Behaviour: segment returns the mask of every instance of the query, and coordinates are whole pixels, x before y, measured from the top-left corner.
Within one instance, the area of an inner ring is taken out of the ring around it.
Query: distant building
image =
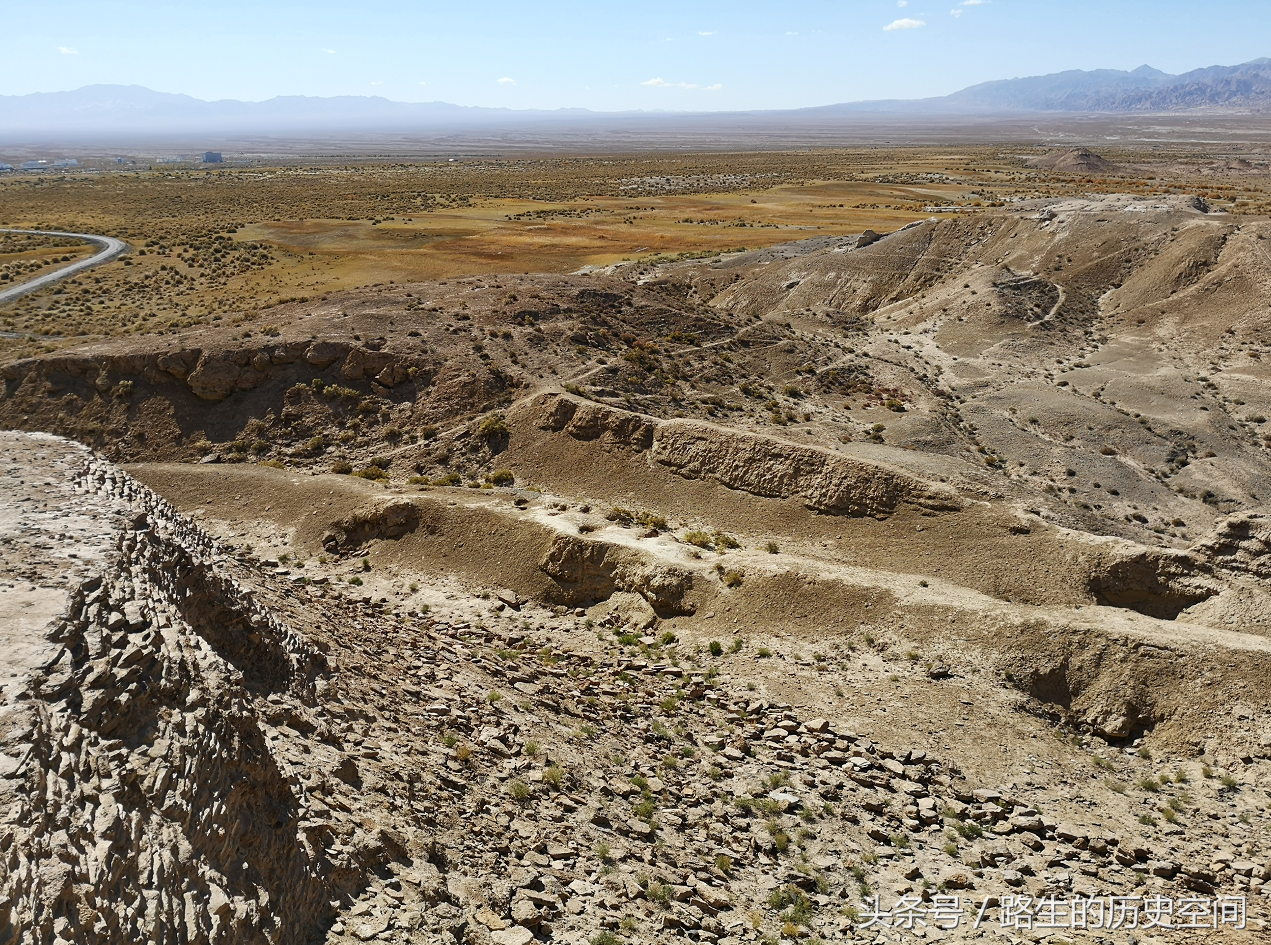
[[[24,162],[20,165],[20,170],[40,170],[47,167],[47,161],[43,160],[32,160]]]
[[[53,167],[58,168],[74,167],[78,165],[77,159],[59,159],[54,161]]]
[[[223,163],[223,158],[222,153],[209,151],[202,154],[202,163]]]

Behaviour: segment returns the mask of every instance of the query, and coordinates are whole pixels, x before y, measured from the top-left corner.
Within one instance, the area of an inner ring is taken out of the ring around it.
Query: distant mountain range
[[[0,142],[44,138],[80,139],[182,133],[267,135],[391,132],[400,133],[568,125],[582,127],[617,122],[627,129],[647,121],[702,120],[703,114],[652,112],[602,113],[585,109],[521,110],[461,106],[440,102],[403,104],[380,97],[344,96],[326,98],[298,96],[277,97],[263,102],[204,101],[186,95],[157,92],[139,86],[93,85],[72,91],[0,97]],[[1069,71],[1048,75],[986,82],[943,97],[836,104],[796,110],[714,113],[719,118],[744,118],[777,128],[785,121],[818,121],[854,115],[996,115],[1027,112],[1100,113],[1207,111],[1216,112],[1271,112],[1271,59],[1265,58],[1234,66],[1215,66],[1173,76],[1145,65],[1130,72],[1117,70]]]
[[[1235,66],[1213,66],[1173,76],[1145,65],[1129,72],[1115,70],[1069,71],[1044,76],[995,81],[970,87],[943,99],[955,107],[971,111],[1004,109],[1070,112],[1163,112],[1198,109],[1271,111],[1271,58],[1263,58]]]

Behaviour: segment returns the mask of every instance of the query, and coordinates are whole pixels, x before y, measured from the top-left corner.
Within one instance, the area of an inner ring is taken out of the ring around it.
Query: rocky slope
[[[5,610],[28,615],[6,623],[1,789],[9,813],[0,829],[0,920],[9,939],[36,942],[397,941],[527,943],[531,941],[762,941],[811,933],[829,941],[877,935],[862,924],[872,896],[938,905],[932,897],[959,895],[960,929],[927,928],[927,937],[962,939],[986,895],[1244,895],[1250,898],[1251,929],[1210,934],[1255,941],[1268,871],[1264,816],[1271,767],[1258,751],[1185,759],[1114,747],[1092,732],[1057,741],[1051,720],[1021,712],[999,683],[967,668],[910,660],[895,624],[871,619],[865,645],[810,652],[809,641],[775,633],[760,646],[750,625],[723,622],[732,605],[718,597],[715,611],[663,621],[631,600],[650,580],[599,590],[586,611],[461,584],[424,570],[411,598],[387,600],[395,579],[380,556],[413,539],[408,515],[329,516],[345,524],[335,573],[366,575],[365,584],[331,583],[325,572],[237,554],[141,484],[74,444],[44,436],[4,434]],[[985,763],[982,727],[996,726],[1019,759]],[[1214,552],[1237,557],[1250,529],[1234,524]],[[906,715],[918,689],[930,718]],[[937,733],[933,717],[967,720]]]
[[[217,565],[214,544],[157,497],[76,445],[53,438],[4,438],[7,539],[6,609],[29,606],[21,625],[6,624],[7,645],[39,654],[11,666],[3,717],[4,791],[9,806],[2,873],[9,934],[22,941],[279,941],[300,938],[322,926],[333,869],[298,835],[294,775],[272,755],[254,699],[312,701],[323,657],[253,600],[250,591]],[[67,535],[67,520],[83,523],[81,535]]]

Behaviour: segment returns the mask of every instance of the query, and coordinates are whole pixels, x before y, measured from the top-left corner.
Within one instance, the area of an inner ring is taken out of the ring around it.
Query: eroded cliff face
[[[856,517],[885,516],[902,507],[954,512],[965,504],[953,489],[883,464],[860,461],[779,438],[738,431],[698,421],[660,420],[561,394],[546,393],[520,405],[511,415],[513,420],[523,420],[543,431],[562,432],[580,442],[600,441],[643,454],[649,464],[667,469],[683,479],[703,479],[762,498],[797,499],[812,511]]]
[[[7,814],[0,830],[0,940],[31,942],[301,942],[328,920],[331,889],[358,877],[340,876],[300,829],[302,794],[296,775],[275,757],[254,699],[311,701],[324,669],[324,657],[254,601],[252,593],[218,567],[214,543],[165,502],[83,448],[60,440],[6,435],[3,459],[11,492],[6,513],[9,550],[24,553],[26,570],[2,592],[14,600],[26,594],[35,620],[5,623],[9,651],[30,653],[26,666],[12,668],[0,715],[0,802]],[[75,536],[46,527],[64,517],[80,526]]]

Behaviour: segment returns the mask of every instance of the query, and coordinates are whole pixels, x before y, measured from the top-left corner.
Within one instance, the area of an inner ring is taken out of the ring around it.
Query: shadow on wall
[[[1186,555],[1167,555],[1146,551],[1113,563],[1090,578],[1089,589],[1099,605],[1128,609],[1156,619],[1174,620],[1186,609],[1215,595],[1219,590],[1198,578],[1198,564]]]

